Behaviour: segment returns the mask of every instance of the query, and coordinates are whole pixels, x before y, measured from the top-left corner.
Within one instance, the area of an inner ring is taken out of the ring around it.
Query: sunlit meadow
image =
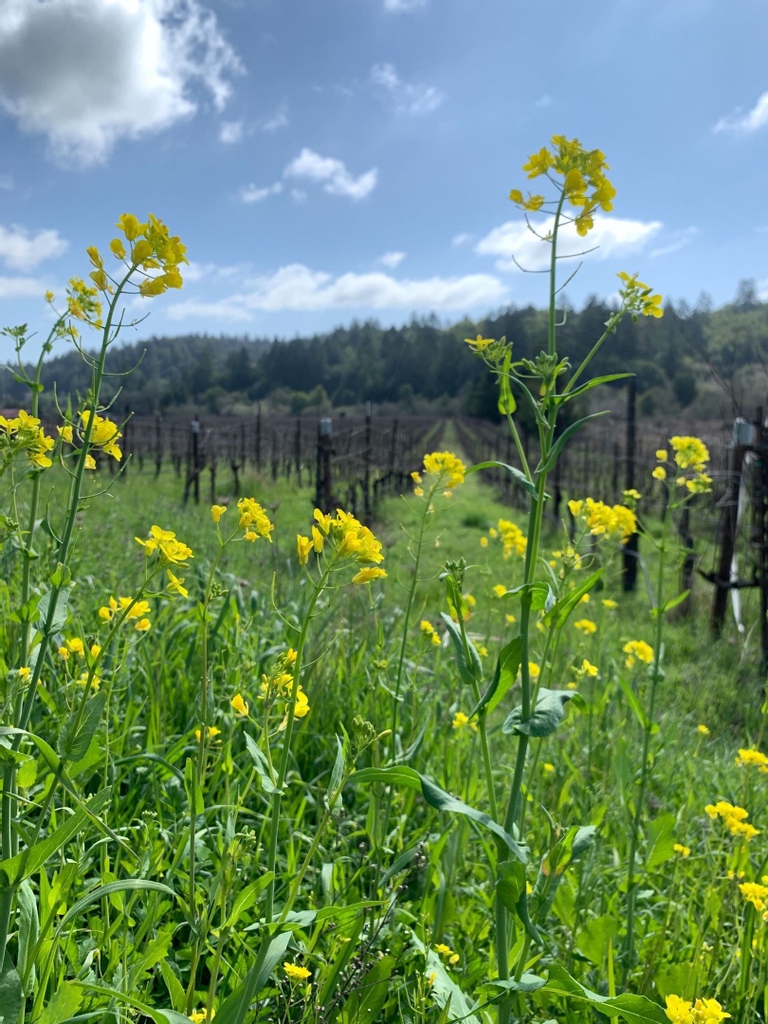
[[[509,193],[550,252],[548,330],[536,360],[515,360],[514,339],[475,337],[466,342],[492,373],[517,458],[504,468],[527,498],[527,514],[504,507],[446,429],[443,450],[425,452],[406,494],[385,500],[375,521],[364,523],[343,508],[312,509],[309,487],[251,477],[242,497],[223,494],[211,508],[181,506],[171,473],[122,475],[124,422],[100,398],[111,348],[127,321],[126,298],[156,298],[183,285],[186,247],[159,219],[122,214],[107,246],[89,248],[90,278],[73,278],[66,296],[48,295],[54,325],[36,368],[25,363],[25,329],[11,328],[28,407],[0,420],[2,615],[0,638],[0,1018],[3,1024],[250,1022],[585,1022],[601,1020],[686,1024],[765,1020],[768,995],[768,857],[764,843],[768,770],[756,662],[732,644],[708,645],[701,607],[680,619],[678,517],[710,492],[707,447],[683,431],[657,452],[653,477],[668,490],[662,519],[644,516],[642,483],[613,505],[596,494],[569,494],[563,523],[550,516],[550,480],[569,439],[587,426],[586,394],[626,375],[589,378],[590,362],[625,317],[662,316],[662,295],[622,269],[617,307],[581,366],[558,349],[559,233],[572,225],[587,247],[596,212],[610,213],[615,195],[604,154],[557,135],[522,168],[543,190]],[[60,337],[77,347],[93,373],[90,391],[58,405],[58,428],[47,433],[38,415],[42,361]],[[622,589],[623,546],[641,530],[649,587],[627,595]],[[538,449],[527,456],[515,422],[521,406],[537,425]]]

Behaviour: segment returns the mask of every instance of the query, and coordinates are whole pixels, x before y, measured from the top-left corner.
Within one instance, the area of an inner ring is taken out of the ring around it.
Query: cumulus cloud
[[[442,103],[445,97],[441,91],[434,87],[421,84],[409,83],[400,78],[391,62],[373,65],[369,76],[374,84],[383,88],[388,92],[398,112],[419,116],[423,116],[437,109]]]
[[[741,108],[737,108],[729,115],[720,119],[713,127],[714,132],[730,131],[747,134],[752,133],[768,125],[768,91],[762,93],[755,104],[749,111],[745,112]]]
[[[220,127],[219,138],[222,143],[227,144],[235,144],[243,140],[244,129],[244,125],[242,121],[224,121]]]
[[[272,195],[278,194],[283,191],[283,186],[281,182],[275,182],[274,184],[264,187],[260,187],[250,184],[242,189],[239,194],[242,202],[249,204],[260,202]]]
[[[390,269],[396,269],[406,256],[406,253],[398,251],[392,251],[384,254],[378,258],[376,262]]]
[[[418,280],[399,280],[380,272],[360,274],[348,273],[336,276],[320,271],[315,271],[301,264],[290,264],[271,274],[246,280],[241,291],[215,302],[184,301],[173,304],[166,311],[170,319],[178,320],[194,317],[224,317],[231,320],[247,320],[256,312],[315,311],[342,309],[370,310],[399,309],[409,310],[462,311],[503,303],[509,298],[506,286],[494,275],[476,274],[459,277],[434,277]]]
[[[222,109],[231,91],[229,78],[242,70],[238,57],[220,32],[215,15],[196,0],[6,0],[0,8],[0,106],[15,119],[22,130],[46,135],[55,158],[68,165],[85,166],[102,163],[120,138],[132,138],[166,129],[176,122],[194,115],[199,106],[191,94],[192,83],[201,83],[218,109]]]
[[[32,270],[42,262],[60,256],[68,247],[68,243],[62,239],[56,230],[42,230],[33,235],[26,229],[17,225],[6,228],[0,225],[0,259],[9,267],[16,270],[27,271]]]
[[[275,113],[262,124],[262,130],[272,132],[279,130],[281,128],[288,126],[289,122],[287,104],[283,101],[278,107]]]
[[[284,172],[284,177],[300,179],[322,183],[324,191],[330,194],[350,198],[356,201],[364,198],[372,192],[377,182],[378,172],[375,167],[356,178],[351,175],[342,161],[331,157],[324,157],[308,148],[303,148],[299,156],[289,163]]]
[[[561,226],[558,237],[558,253],[563,256],[574,255],[599,245],[596,255],[600,259],[640,250],[663,228],[660,221],[644,222],[596,215],[594,229],[584,238],[579,237],[572,224]],[[501,270],[516,269],[515,258],[526,270],[541,270],[549,267],[550,247],[533,235],[524,220],[507,222],[494,229],[477,243],[475,251],[482,255],[497,256],[496,267]],[[536,226],[541,234],[545,234],[553,228],[555,218],[549,217]]]

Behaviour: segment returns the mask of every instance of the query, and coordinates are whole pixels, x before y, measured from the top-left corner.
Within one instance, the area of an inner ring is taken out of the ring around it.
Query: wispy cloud
[[[321,183],[324,191],[332,195],[341,196],[357,201],[367,197],[377,185],[378,171],[374,168],[354,178],[340,159],[324,157],[308,148],[304,148],[298,157],[289,163],[284,172],[284,177]]]
[[[768,125],[768,91],[762,93],[753,107],[745,113],[742,108],[737,108],[729,115],[720,119],[713,127],[713,132],[721,132],[728,131],[746,134],[750,134]]]
[[[244,133],[244,125],[243,121],[226,121],[221,124],[219,134],[219,138],[222,143],[231,145],[242,141]]]
[[[471,241],[474,236],[469,233],[461,232],[454,235],[451,241],[451,245],[454,247],[459,247]]]
[[[644,222],[596,215],[594,228],[586,238],[579,237],[572,223],[561,226],[558,237],[558,253],[562,256],[574,256],[598,245],[596,257],[600,259],[640,250],[645,247],[664,225],[659,221]],[[550,247],[531,232],[524,220],[507,222],[494,229],[478,242],[474,250],[480,254],[497,256],[496,266],[500,271],[517,269],[515,259],[526,270],[541,270],[549,267]],[[554,227],[554,218],[550,217],[536,225],[538,231],[544,235]]]
[[[398,13],[411,12],[426,7],[427,0],[384,0],[384,10]]]
[[[244,280],[242,288],[234,294],[212,302],[194,299],[175,303],[167,308],[167,315],[173,320],[201,317],[215,317],[240,321],[248,320],[257,313],[291,311],[318,311],[338,309],[371,310],[405,310],[466,311],[500,304],[509,299],[507,287],[494,275],[476,274],[457,277],[435,277],[413,280],[398,280],[385,273],[348,273],[336,276],[320,271],[315,271],[301,264],[290,264],[270,274]]]
[[[535,103],[535,107],[541,109],[548,107],[552,104],[553,101],[551,96],[547,94],[544,94],[538,98]]]
[[[422,84],[405,82],[398,74],[392,63],[381,63],[373,66],[370,73],[371,81],[386,90],[398,112],[418,116],[423,116],[436,110],[445,99],[445,95],[435,87]]]
[[[262,123],[262,130],[269,132],[273,132],[288,126],[289,122],[287,102],[283,101],[279,105],[274,114]]]
[[[0,299],[39,298],[42,304],[44,293],[52,287],[51,283],[28,277],[10,277],[0,276]]]
[[[685,229],[675,232],[672,236],[669,242],[650,251],[649,255],[654,258],[671,254],[678,251],[688,245],[696,235],[698,230],[694,225]]]
[[[392,251],[384,254],[376,260],[377,263],[386,267],[389,269],[396,269],[405,258],[407,253],[399,251]]]
[[[242,202],[249,204],[261,202],[273,195],[277,195],[283,191],[283,186],[281,182],[276,182],[269,186],[261,187],[250,184],[241,189],[239,195]]]

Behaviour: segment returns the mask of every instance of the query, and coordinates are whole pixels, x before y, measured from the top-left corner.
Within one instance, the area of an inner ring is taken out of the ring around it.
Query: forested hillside
[[[494,385],[462,340],[475,334],[513,339],[517,358],[536,355],[545,336],[545,312],[528,307],[509,309],[476,323],[465,321],[443,328],[435,318],[415,319],[405,327],[384,329],[373,321],[289,341],[196,335],[154,338],[115,350],[111,358],[112,373],[131,375],[111,377],[111,393],[122,387],[119,404],[141,415],[199,409],[208,413],[248,411],[258,400],[295,413],[357,405],[368,399],[378,404],[393,403],[412,410],[441,409],[493,417],[496,403]],[[593,367],[598,374],[631,370],[637,375],[641,413],[688,408],[700,416],[730,414],[761,402],[768,382],[768,303],[759,302],[753,282],[743,281],[735,301],[714,311],[704,295],[693,309],[684,303],[668,304],[663,319],[624,320],[616,336],[605,344]],[[576,364],[588,352],[610,314],[608,304],[593,298],[579,311],[568,311],[559,334],[559,347]],[[43,375],[48,396],[55,380],[60,398],[87,388],[89,372],[75,351],[50,360]],[[24,389],[6,372],[0,376],[0,407],[24,402]]]

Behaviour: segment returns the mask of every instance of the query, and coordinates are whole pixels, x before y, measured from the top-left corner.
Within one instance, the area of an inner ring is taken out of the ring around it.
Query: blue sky
[[[156,213],[185,241],[192,264],[182,291],[133,303],[130,314],[152,316],[124,340],[196,331],[287,337],[371,317],[397,324],[433,311],[445,322],[484,315],[507,304],[544,303],[544,277],[517,270],[512,254],[534,269],[542,258],[507,197],[510,188],[527,186],[520,164],[557,132],[604,150],[618,194],[613,209],[588,239],[601,244],[566,290],[572,303],[614,293],[617,270],[635,271],[666,296],[693,301],[705,289],[717,305],[732,298],[740,278],[753,277],[768,298],[768,209],[764,190],[768,145],[768,13],[762,0],[594,0],[582,5],[552,0],[224,0],[3,0],[0,10],[0,322],[46,331],[45,288],[61,293],[68,276],[88,273],[85,245],[107,246],[120,212]]]

